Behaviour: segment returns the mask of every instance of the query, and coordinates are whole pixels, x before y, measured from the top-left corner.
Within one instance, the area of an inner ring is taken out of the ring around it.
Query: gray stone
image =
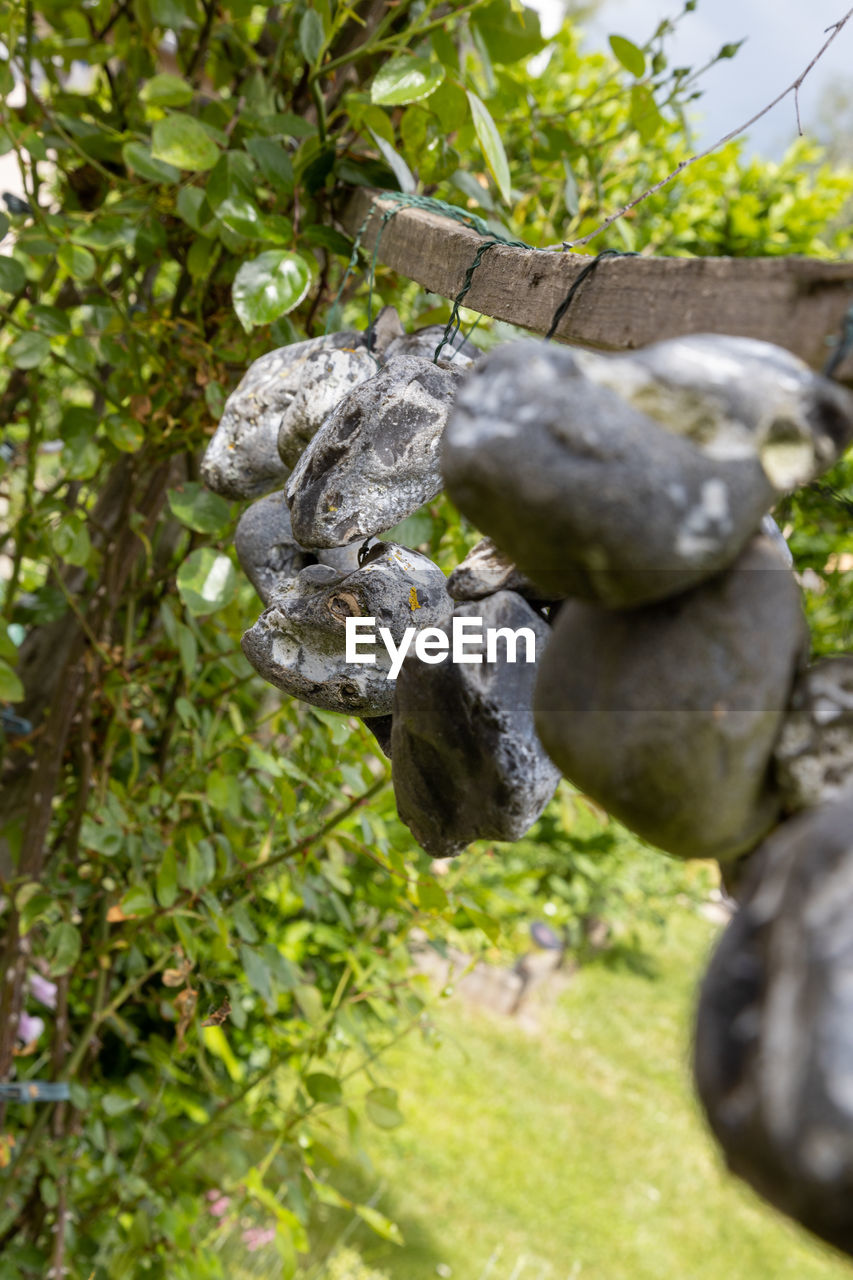
[[[498,347],[475,366],[461,385],[444,438],[441,462],[448,492],[458,507],[546,592],[595,599],[611,607],[630,607],[683,591],[731,563],[783,490],[806,482],[837,457],[853,432],[853,397],[846,389],[811,373],[803,363],[780,349],[746,339],[701,335],[667,342],[627,355],[603,355],[530,341]]]
[[[308,565],[315,562],[315,558],[295,541],[292,532],[289,512],[284,493],[280,492],[266,496],[253,503],[241,516],[234,535],[234,546],[242,568],[265,604],[269,603],[276,589]]]
[[[302,544],[318,547],[339,546],[386,531],[438,494],[442,486],[438,455],[441,437],[456,387],[464,371],[414,356],[390,358],[380,372],[351,391],[323,423],[292,474],[287,489],[294,532]]]
[[[265,604],[269,604],[275,592],[304,568],[319,562],[349,574],[359,568],[359,544],[314,552],[299,545],[293,537],[289,512],[284,491],[258,499],[243,514],[235,531],[234,544],[241,566]]]
[[[771,757],[799,664],[807,651],[808,639],[796,580],[773,545],[759,534],[730,570],[675,598],[621,613],[573,600],[562,605],[540,668],[535,697],[536,728],[544,745],[565,776],[643,838],[676,856],[730,860],[756,845],[778,818],[782,801],[769,773]]]
[[[853,785],[853,655],[838,655],[821,659],[799,677],[774,753],[776,773],[786,809],[791,812],[816,806],[834,798]]]
[[[227,399],[221,420],[207,448],[201,467],[202,478],[209,488],[230,498],[257,497],[282,485],[289,472],[279,457],[277,442],[281,419],[299,388],[308,358],[316,352],[364,346],[364,336],[354,331],[343,332],[307,340],[268,352],[253,363],[235,390]]]
[[[783,824],[752,858],[745,900],[719,942],[701,990],[695,1034],[695,1073],[699,1094],[731,1170],[775,1206],[836,1247],[853,1255],[853,931],[853,790],[842,797]]]
[[[533,582],[518,570],[516,566],[499,550],[491,539],[485,538],[475,545],[462,561],[449,575],[447,586],[449,594],[457,601],[469,601],[480,600],[501,590],[511,590],[533,603],[540,604],[550,602]]]
[[[559,775],[543,751],[534,731],[531,702],[537,664],[525,662],[525,642],[520,639],[516,662],[508,662],[504,639],[498,646],[499,661],[459,664],[448,659],[431,666],[410,653],[403,664],[395,691],[392,732],[392,776],[399,815],[424,849],[434,857],[452,857],[473,840],[484,838],[505,841],[518,840],[538,818],[556,788]],[[520,596],[504,590],[478,604],[458,604],[452,617],[482,618],[484,627],[527,628],[533,633],[537,658],[543,652],[550,629]],[[483,646],[471,643],[467,652],[483,655]],[[452,630],[449,622],[441,629],[449,636]]]
[[[447,617],[452,606],[441,570],[425,557],[395,544],[383,543],[373,547],[359,569],[348,574],[323,564],[309,566],[275,592],[267,609],[242,639],[243,652],[258,672],[273,685],[294,696],[324,709],[368,718],[388,716],[392,710],[394,682],[388,678],[392,660],[380,640],[372,651],[365,645],[360,652],[376,654],[374,665],[346,663],[345,624],[347,616],[374,617],[376,629],[386,626],[397,645],[408,627],[434,626]]]
[[[388,344],[386,353],[387,359],[403,355],[416,355],[433,360],[437,349],[444,337],[445,325],[431,325],[416,330],[409,334],[401,334]],[[474,361],[480,358],[482,353],[475,345],[457,333],[449,342],[442,347],[439,359],[446,362],[456,364],[463,368],[470,368]]]
[[[374,376],[379,367],[376,359],[363,346],[352,349],[322,349],[310,353],[305,360],[299,386],[281,418],[277,440],[278,454],[287,469],[293,468],[327,416],[354,387]]]

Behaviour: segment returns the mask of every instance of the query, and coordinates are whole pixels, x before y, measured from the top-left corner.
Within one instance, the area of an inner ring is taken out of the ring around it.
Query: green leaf
[[[94,257],[86,248],[73,244],[64,244],[58,250],[57,257],[60,264],[74,279],[83,280],[91,279],[95,275],[96,263]]]
[[[299,26],[299,42],[303,55],[308,63],[312,65],[316,62],[325,44],[325,36],[322,19],[316,10],[309,8],[304,13]]]
[[[153,157],[151,150],[141,142],[128,142],[122,148],[122,159],[129,170],[145,180],[160,183],[177,183],[181,176],[180,169],[171,164],[166,163]]]
[[[169,847],[164,855],[157,873],[155,884],[157,899],[160,905],[165,908],[171,907],[177,898],[178,892],[177,864],[174,847]]]
[[[306,260],[296,253],[279,250],[270,250],[243,264],[237,273],[232,290],[232,298],[236,313],[246,332],[256,325],[267,324],[295,308],[307,294],[311,284],[311,269]]]
[[[99,216],[97,223],[75,227],[71,233],[71,240],[88,248],[100,251],[123,247],[132,241],[133,225],[130,221],[118,216]]]
[[[485,104],[472,91],[468,91],[467,95],[471,109],[476,134],[487,165],[494,178],[505,204],[509,204],[511,199],[511,186],[509,170],[506,154],[497,128]]]
[[[317,225],[301,228],[300,233],[301,239],[310,244],[319,246],[337,254],[349,260],[352,252],[353,241],[335,229],[330,227]]]
[[[50,344],[47,338],[41,334],[33,332],[26,332],[21,334],[11,346],[8,353],[14,366],[24,369],[29,369],[37,367],[50,356]]]
[[[414,192],[417,184],[415,179],[402,156],[398,153],[393,145],[371,130],[371,135],[376,145],[392,170],[401,190],[408,193]]]
[[[390,60],[379,70],[372,83],[370,93],[371,102],[377,105],[396,106],[422,101],[430,96],[445,79],[445,70],[442,64],[415,57],[399,56]]]
[[[115,447],[121,451],[131,453],[139,449],[144,442],[145,434],[142,425],[128,414],[122,413],[109,414],[105,421],[105,430],[108,437]]]
[[[497,943],[500,936],[500,928],[498,922],[480,910],[472,907],[464,906],[465,912],[473,924],[480,929],[488,937],[491,942]]]
[[[405,1242],[398,1225],[370,1205],[354,1205],[355,1212],[375,1233],[393,1243],[402,1246]]]
[[[499,65],[508,65],[533,56],[544,48],[546,42],[542,37],[539,16],[532,8],[515,3],[509,4],[504,0],[493,0],[493,2],[482,7],[478,4],[473,21],[491,61]]]
[[[144,884],[133,885],[125,892],[120,901],[120,907],[125,916],[149,914],[153,910],[154,904],[150,889]]]
[[[260,238],[261,214],[251,199],[239,194],[227,197],[221,201],[216,209],[216,216],[218,221],[238,235],[251,239]]]
[[[250,138],[245,144],[247,150],[259,166],[264,177],[276,189],[284,194],[290,194],[294,186],[294,178],[293,169],[289,154],[280,144],[264,138]]]
[[[142,101],[148,104],[160,106],[182,106],[187,104],[192,100],[194,93],[193,87],[180,77],[167,73],[162,73],[154,76],[146,82],[141,91],[139,96]]]
[[[644,74],[646,61],[644,52],[632,42],[626,38],[618,35],[611,35],[608,40],[614,55],[623,67],[636,78],[641,78]]]
[[[26,273],[21,263],[8,256],[0,256],[0,290],[12,294],[19,292],[26,284]]]
[[[117,1093],[109,1093],[104,1096],[101,1101],[104,1112],[110,1117],[115,1117],[134,1109],[138,1104],[138,1099],[133,1097]]]
[[[170,489],[167,494],[169,506],[174,516],[185,526],[197,532],[217,536],[225,533],[232,520],[231,504],[218,494],[214,493],[198,482],[185,482],[180,489]]]
[[[394,1129],[404,1122],[404,1118],[397,1105],[397,1091],[391,1088],[379,1087],[371,1090],[366,1096],[365,1102],[367,1114],[371,1121],[379,1127],[385,1129]]]
[[[338,1078],[323,1072],[315,1072],[305,1077],[304,1082],[305,1087],[311,1098],[318,1102],[333,1105],[339,1105],[343,1098],[341,1084]]]
[[[652,141],[664,122],[651,91],[645,85],[633,85],[631,91],[631,102],[630,109],[631,121],[643,142],[648,142]]]
[[[200,232],[205,224],[203,220],[203,207],[205,203],[205,193],[200,187],[189,186],[179,189],[176,201],[176,210],[180,218],[195,231]],[[209,207],[206,211],[207,223],[211,221]]]
[[[440,911],[446,908],[448,904],[447,896],[444,890],[433,877],[423,876],[419,878],[417,888],[418,902],[421,909],[431,911]]]
[[[240,960],[248,983],[265,1001],[269,1002],[272,998],[272,990],[269,969],[257,952],[241,942],[239,949]]]
[[[241,789],[239,780],[232,775],[215,770],[207,776],[205,787],[207,796],[214,808],[227,813],[236,818],[240,816],[241,808]]]
[[[59,308],[41,305],[36,305],[30,308],[29,317],[34,328],[48,336],[56,336],[65,335],[70,332],[70,321],[67,313]]]
[[[237,580],[233,565],[228,557],[210,548],[201,548],[190,554],[178,570],[177,579],[178,591],[185,606],[192,615],[208,614],[227,606],[236,592]]]
[[[51,976],[60,976],[72,968],[79,958],[82,947],[81,935],[78,929],[70,923],[64,921],[53,926],[46,941],[46,953],[49,963]]]
[[[25,689],[17,674],[6,660],[0,659],[0,700],[12,702],[24,700],[25,695]]]
[[[220,157],[220,150],[201,123],[193,117],[175,113],[155,123],[152,132],[152,157],[183,170],[200,171],[212,169]]]

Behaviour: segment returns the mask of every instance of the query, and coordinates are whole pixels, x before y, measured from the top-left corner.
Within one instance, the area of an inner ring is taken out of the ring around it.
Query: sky
[[[735,58],[717,65],[702,79],[703,97],[694,106],[697,114],[696,139],[699,146],[712,143],[750,118],[797,78],[826,39],[825,29],[844,16],[850,6],[841,0],[701,0],[695,11],[683,18],[670,44],[672,65],[702,66],[725,44],[747,39]],[[586,22],[586,47],[606,48],[608,34],[616,33],[643,44],[662,18],[677,14],[683,7],[682,0],[604,0],[596,16]],[[804,129],[817,118],[820,90],[835,78],[847,78],[853,89],[853,23],[851,19],[805,82],[799,95]],[[777,158],[796,135],[796,120],[792,95],[749,131],[750,150]],[[560,0],[526,0],[542,13],[544,30],[553,30],[561,12]]]

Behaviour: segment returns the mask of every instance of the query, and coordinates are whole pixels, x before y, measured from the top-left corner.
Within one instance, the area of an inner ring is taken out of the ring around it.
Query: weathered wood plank
[[[580,289],[556,334],[560,341],[609,350],[633,349],[661,339],[697,332],[717,332],[765,339],[793,351],[817,369],[826,362],[853,296],[853,262],[828,262],[800,257],[740,259],[710,258],[625,257],[604,259]],[[498,246],[488,250],[475,274],[464,306],[540,334],[546,332],[556,310],[580,272],[590,261],[588,256]],[[458,294],[481,241],[476,233],[438,214],[404,207],[388,222],[381,236],[379,261],[433,292],[451,300]],[[391,207],[377,192],[357,191],[343,217],[343,224],[353,236],[373,208],[362,244],[372,253],[383,210]],[[847,360],[840,372],[845,379],[853,379],[853,359]]]

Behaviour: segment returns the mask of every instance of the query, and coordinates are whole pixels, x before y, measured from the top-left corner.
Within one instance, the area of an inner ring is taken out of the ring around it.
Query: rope
[[[842,329],[834,351],[827,361],[823,371],[824,376],[828,378],[834,378],[840,367],[849,355],[853,353],[853,305],[846,312],[842,325]]]
[[[545,336],[546,341],[552,340],[561,321],[569,309],[581,285],[588,277],[594,273],[602,259],[611,256],[639,256],[636,252],[613,249],[605,249],[598,254],[580,273],[570,288],[565,298],[558,307],[554,314],[551,324]]]

